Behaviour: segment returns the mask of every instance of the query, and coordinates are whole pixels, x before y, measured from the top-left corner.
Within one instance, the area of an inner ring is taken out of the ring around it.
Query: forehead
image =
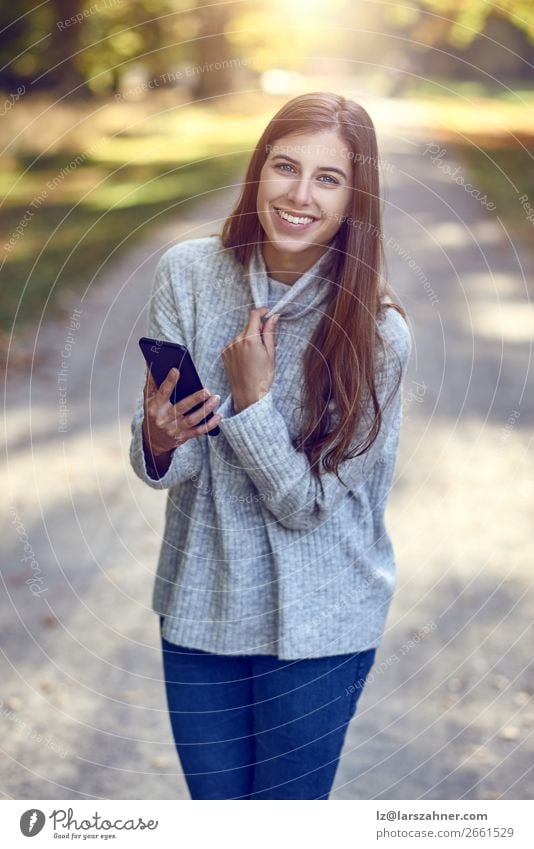
[[[335,130],[312,133],[291,134],[280,138],[267,147],[269,156],[285,155],[302,162],[321,159],[321,163],[326,165],[342,161],[346,164],[352,157],[350,148],[344,140],[340,137]]]

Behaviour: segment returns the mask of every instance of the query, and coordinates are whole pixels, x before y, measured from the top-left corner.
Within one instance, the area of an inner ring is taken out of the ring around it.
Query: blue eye
[[[274,168],[281,170],[283,170],[287,168],[290,169],[290,172],[294,172],[295,170],[293,166],[289,163],[285,163],[275,163]],[[324,182],[327,182],[333,185],[340,185],[339,181],[334,178],[330,175],[321,175],[326,179],[317,178]]]

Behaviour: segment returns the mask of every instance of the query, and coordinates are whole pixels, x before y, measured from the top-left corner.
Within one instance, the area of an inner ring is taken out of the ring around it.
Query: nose
[[[295,204],[295,206],[301,207],[309,205],[311,201],[311,179],[301,176],[300,178],[293,181],[291,188],[287,193],[288,200]]]

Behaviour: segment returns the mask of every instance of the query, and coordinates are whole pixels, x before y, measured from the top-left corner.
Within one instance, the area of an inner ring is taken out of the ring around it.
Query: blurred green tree
[[[351,61],[354,68],[380,64],[385,53],[394,49],[393,39],[397,38],[397,49],[406,52],[410,59],[449,44],[436,72],[444,73],[455,64],[455,56],[466,55],[481,33],[489,31],[502,48],[500,54],[486,56],[487,68],[501,60],[505,51],[518,54],[524,64],[526,43],[534,42],[534,3],[530,0],[499,0],[499,4],[480,0],[406,0],[384,4],[368,0],[245,0],[211,3],[207,0],[50,0],[18,0],[17,4],[2,3],[0,13],[0,89],[9,93],[23,83],[28,91],[50,89],[65,95],[84,96],[117,91],[121,79],[131,64],[141,67],[148,78],[166,74],[187,63],[190,72],[188,81],[194,97],[208,98],[231,90],[237,63],[245,56],[258,72],[272,66],[296,70],[319,66],[322,59]],[[524,40],[518,44],[517,34]]]
[[[430,40],[444,36],[447,42],[457,47],[465,47],[472,43],[479,33],[483,32],[490,18],[498,18],[510,22],[528,36],[530,42],[534,43],[534,3],[530,0],[500,0],[494,4],[486,0],[430,0],[419,0],[419,4],[409,3],[410,6],[420,5],[421,9],[427,8],[435,14],[434,19],[426,17],[425,30]]]
[[[0,7],[0,90],[11,91],[23,83],[28,91],[52,89],[59,93],[90,96],[95,93],[116,91],[121,77],[131,61],[143,65],[148,77],[164,73],[180,62],[196,63],[202,48],[195,42],[202,19],[203,12],[193,0],[77,0],[50,0],[45,4],[30,0],[18,0],[17,6],[3,3]]]

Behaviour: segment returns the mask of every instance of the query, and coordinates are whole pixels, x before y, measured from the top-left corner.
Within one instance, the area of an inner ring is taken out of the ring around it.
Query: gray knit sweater
[[[154,489],[168,489],[165,528],[152,599],[153,611],[164,615],[163,636],[172,643],[222,654],[271,654],[283,659],[311,658],[360,651],[379,645],[396,582],[396,565],[391,541],[385,526],[384,514],[394,472],[402,412],[402,386],[385,410],[381,432],[368,453],[342,463],[339,470],[347,488],[332,474],[323,472],[319,483],[312,474],[306,455],[293,449],[291,438],[297,435],[303,355],[333,283],[324,277],[334,250],[333,246],[291,286],[269,278],[259,247],[247,270],[242,268],[222,245],[219,235],[185,241],[168,249],[158,262],[149,308],[147,335],[187,345],[205,387],[221,396],[219,436],[198,436],[175,449],[169,470],[159,479],[145,457],[142,440],[144,374],[139,363],[140,385],[137,406],[131,425],[130,461],[137,476]],[[220,352],[246,325],[250,308],[264,306],[281,315],[276,328],[276,375],[266,396],[235,414],[230,389]],[[379,362],[377,391],[381,404],[389,397],[401,368],[403,379],[411,350],[411,337],[407,324],[396,310],[388,308],[378,328],[386,343],[386,354]],[[371,420],[365,421],[357,441],[366,434]]]

